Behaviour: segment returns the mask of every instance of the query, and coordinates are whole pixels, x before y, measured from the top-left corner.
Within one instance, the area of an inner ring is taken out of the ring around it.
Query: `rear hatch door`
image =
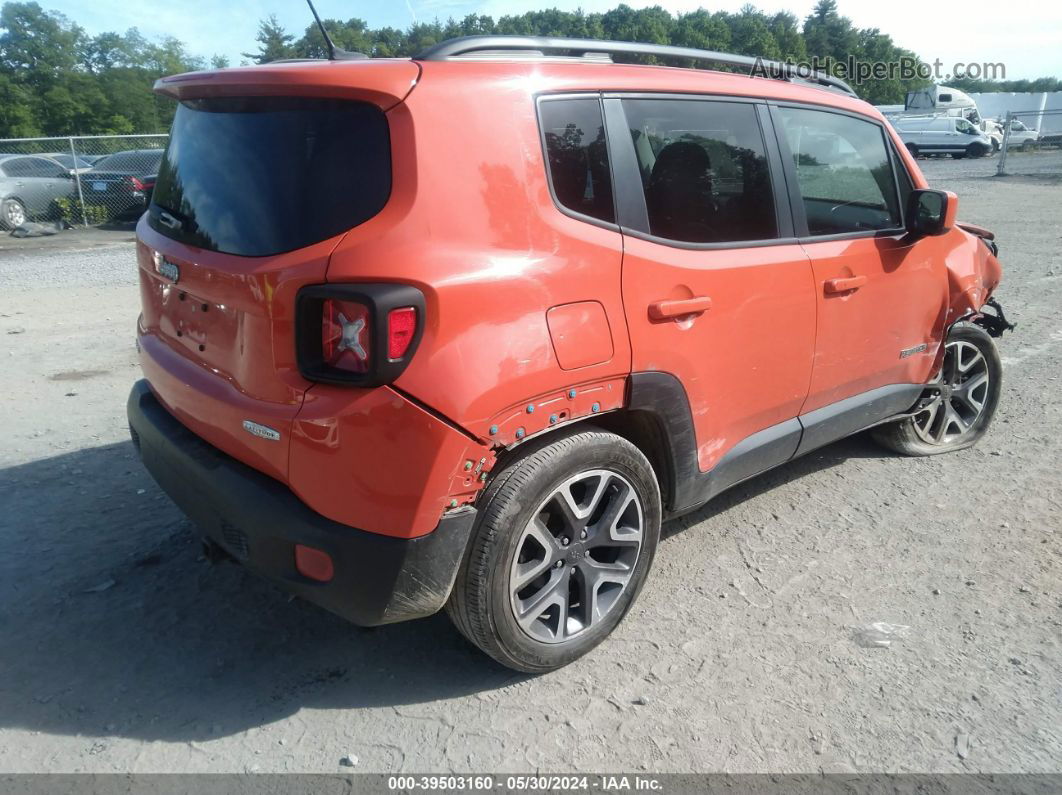
[[[182,76],[155,86],[180,100],[149,210],[138,224],[138,258],[142,307],[139,335],[144,371],[157,396],[187,427],[217,447],[276,478],[287,480],[288,445],[293,419],[310,384],[299,373],[294,351],[295,296],[302,286],[325,281],[329,255],[347,230],[370,221],[387,204],[391,183],[390,143],[384,110],[402,100],[420,71],[408,60],[344,65],[337,71],[326,63],[294,64]]]

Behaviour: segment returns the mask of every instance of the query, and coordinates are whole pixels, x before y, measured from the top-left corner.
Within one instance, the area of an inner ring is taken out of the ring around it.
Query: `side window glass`
[[[611,223],[615,221],[612,185],[600,102],[596,99],[557,99],[540,102],[540,121],[544,135],[550,180],[557,200],[562,206],[572,211]]]
[[[876,124],[838,113],[784,107],[777,110],[794,161],[798,186],[803,199],[809,231],[812,235],[823,235],[893,229],[901,227],[901,215],[891,166],[882,129]]]
[[[31,175],[31,170],[32,160],[28,158],[9,159],[4,165],[6,174],[11,177],[25,177]]]
[[[682,242],[733,242],[772,239],[778,235],[769,169],[754,104],[688,100],[631,99],[622,101],[642,178],[651,235]]]
[[[29,175],[38,178],[54,178],[63,174],[63,170],[59,165],[49,160],[38,158],[33,158],[30,163]]]

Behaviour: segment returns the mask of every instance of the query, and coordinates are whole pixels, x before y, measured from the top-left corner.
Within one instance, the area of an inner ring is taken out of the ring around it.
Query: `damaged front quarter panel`
[[[949,325],[967,316],[978,313],[989,300],[1000,282],[1002,273],[1001,264],[989,247],[990,239],[960,229],[952,233],[964,237],[963,242],[950,250],[946,259],[949,287]]]

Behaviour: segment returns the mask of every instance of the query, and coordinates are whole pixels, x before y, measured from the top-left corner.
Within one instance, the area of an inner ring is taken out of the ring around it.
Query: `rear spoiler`
[[[153,89],[156,93],[178,100],[231,96],[287,96],[350,99],[373,103],[385,111],[404,101],[420,78],[420,65],[408,59],[372,59],[368,60],[325,61],[319,60],[278,62],[256,66],[187,73],[162,78],[156,81]]]

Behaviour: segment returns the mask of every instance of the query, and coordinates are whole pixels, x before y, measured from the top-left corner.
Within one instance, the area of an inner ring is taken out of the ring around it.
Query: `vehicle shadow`
[[[357,628],[313,605],[289,598],[282,591],[231,563],[211,565],[202,558],[198,534],[144,471],[130,442],[82,450],[0,471],[0,544],[6,551],[0,558],[0,727],[68,734],[129,736],[147,740],[201,740],[271,723],[305,708],[342,709],[424,703],[497,688],[524,678],[480,655],[453,630],[445,616],[370,630]]]
[[[0,726],[68,735],[118,735],[146,740],[193,741],[231,734],[280,720],[303,708],[342,709],[420,704],[500,688],[527,678],[496,665],[465,642],[442,616],[370,630],[359,629],[312,605],[294,599],[234,564],[208,564],[203,557],[197,532],[150,479],[128,442],[83,450],[0,470],[0,543],[6,551],[0,563]],[[863,439],[845,441],[732,489],[705,508],[664,526],[668,536],[783,483],[852,458],[879,454]]]

